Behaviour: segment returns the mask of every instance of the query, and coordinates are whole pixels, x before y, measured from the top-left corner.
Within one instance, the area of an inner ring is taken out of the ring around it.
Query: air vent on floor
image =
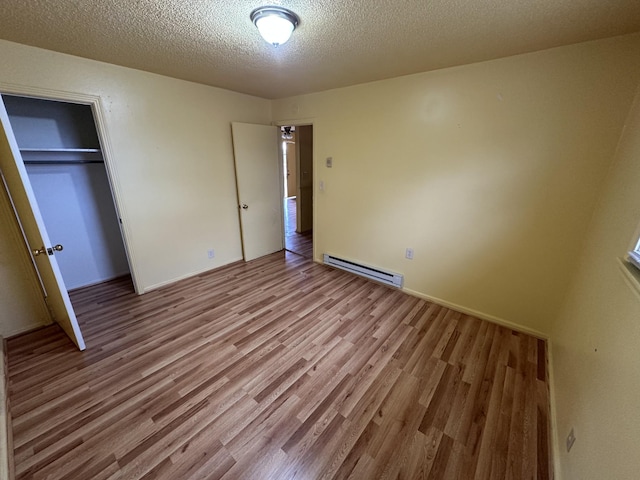
[[[395,287],[401,288],[403,283],[403,275],[390,272],[360,264],[333,256],[325,253],[323,257],[325,264],[377,281]]]

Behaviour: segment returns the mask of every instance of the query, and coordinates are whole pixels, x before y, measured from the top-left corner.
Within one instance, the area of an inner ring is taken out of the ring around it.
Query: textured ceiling
[[[301,23],[288,44],[275,48],[262,40],[248,16],[256,6],[271,4],[257,0],[3,0],[0,15],[0,38],[16,42],[134,68],[268,98],[279,98],[528,52],[563,45],[640,31],[640,0],[360,0],[342,1],[320,0],[290,0],[270,2],[288,7],[300,15]]]

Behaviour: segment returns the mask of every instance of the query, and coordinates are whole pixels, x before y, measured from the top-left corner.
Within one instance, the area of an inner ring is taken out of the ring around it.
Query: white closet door
[[[80,350],[85,350],[85,344],[65,286],[46,230],[14,135],[8,117],[4,102],[0,100],[0,167],[15,209],[24,232],[28,248],[32,252],[39,250],[43,252],[33,257],[45,290],[45,299],[55,320]]]

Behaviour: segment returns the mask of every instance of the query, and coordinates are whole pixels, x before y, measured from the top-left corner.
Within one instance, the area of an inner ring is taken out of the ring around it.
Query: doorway
[[[54,242],[63,246],[56,256],[65,286],[69,291],[103,282],[130,274],[129,265],[107,174],[94,118],[90,105],[80,104],[13,95],[2,95],[9,118],[26,170],[48,234]]]
[[[285,249],[306,258],[313,258],[313,125],[293,126],[280,126],[280,146],[284,177],[284,196],[283,201]]]
[[[45,91],[41,97],[36,91],[30,91],[25,98],[23,91],[3,92],[0,96],[0,168],[3,180],[16,221],[20,228],[24,243],[42,287],[41,292],[50,312],[50,319],[55,320],[80,350],[85,350],[85,344],[58,261],[65,247],[55,238],[51,241],[38,202],[49,207],[58,200],[58,189],[62,190],[66,180],[46,185],[52,193],[53,201],[37,200],[27,167],[60,166],[72,162],[76,165],[101,164],[106,181],[104,191],[108,192],[107,200],[98,202],[98,207],[117,212],[105,161],[109,156],[109,143],[104,127],[104,118],[99,98],[87,95],[59,92],[61,98],[50,98]],[[59,122],[55,115],[51,118],[42,111],[31,116],[9,107],[12,112],[11,118],[4,102],[10,97],[36,101],[50,102],[49,105],[69,105],[85,109],[85,115],[92,130],[91,134],[67,131],[58,127],[76,116],[68,112],[60,115],[68,118]],[[116,212],[112,218],[117,227],[117,238],[126,252],[124,233],[120,228],[119,216]],[[22,131],[20,146],[13,128],[15,124]],[[126,264],[132,281],[135,286],[135,274],[129,266],[128,253]],[[83,209],[82,195],[75,197],[77,208]],[[23,130],[24,126],[29,124],[41,127]],[[76,269],[83,269],[87,263],[76,263]],[[92,145],[84,144],[88,137],[92,139]],[[102,254],[98,245],[92,252]],[[89,189],[96,176],[88,175],[93,180],[89,182]]]

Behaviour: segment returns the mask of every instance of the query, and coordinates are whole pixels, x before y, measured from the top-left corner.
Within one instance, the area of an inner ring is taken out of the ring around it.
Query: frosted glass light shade
[[[288,41],[299,22],[299,18],[292,12],[281,7],[260,7],[252,12],[250,18],[258,29],[262,37],[269,43],[275,46],[281,45]]]
[[[256,25],[261,35],[267,42],[272,44],[275,46],[283,44],[289,40],[294,29],[294,25],[286,19],[273,15],[267,16],[261,18],[256,21]]]

